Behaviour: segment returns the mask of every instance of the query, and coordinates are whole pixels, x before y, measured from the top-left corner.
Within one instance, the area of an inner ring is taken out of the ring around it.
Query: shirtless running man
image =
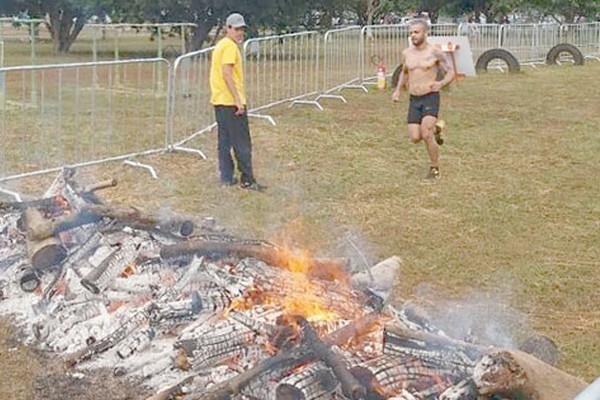
[[[438,116],[440,105],[440,90],[454,79],[454,72],[450,66],[445,55],[442,50],[427,43],[427,35],[429,27],[425,20],[417,19],[410,22],[410,39],[413,46],[406,48],[402,53],[402,69],[397,86],[392,94],[392,100],[397,103],[400,99],[400,92],[402,88],[406,88],[410,94],[410,100],[408,114],[408,130],[409,138],[414,144],[424,140],[430,157],[430,168],[427,179],[436,179],[440,177],[439,162],[439,145],[443,144],[443,140],[440,135],[443,125],[443,121],[438,121]],[[437,77],[440,70],[444,73],[444,78],[438,81]]]

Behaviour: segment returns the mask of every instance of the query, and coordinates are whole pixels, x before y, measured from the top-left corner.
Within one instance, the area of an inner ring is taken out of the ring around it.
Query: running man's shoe
[[[427,179],[434,180],[436,180],[440,178],[441,177],[441,173],[440,172],[439,167],[437,167],[431,166],[429,172],[427,176]]]
[[[437,144],[439,145],[443,145],[444,143],[445,134],[444,133],[446,125],[445,121],[440,119],[436,122],[435,129],[434,137]]]

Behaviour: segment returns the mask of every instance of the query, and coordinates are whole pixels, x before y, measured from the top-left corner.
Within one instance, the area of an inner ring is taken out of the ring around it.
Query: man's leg
[[[421,132],[421,128],[419,123],[409,123],[408,126],[408,134],[409,140],[413,143],[417,143],[421,141],[422,139]]]
[[[250,184],[255,183],[255,179],[253,174],[252,159],[252,148],[247,113],[242,114],[244,115],[234,117],[232,121],[231,142],[241,175],[241,183]]]
[[[435,178],[439,178],[439,148],[434,136],[435,131],[436,127],[437,118],[431,115],[427,115],[423,117],[420,128],[421,128],[421,133],[429,154],[430,158],[430,172],[428,177]]]
[[[440,119],[438,119],[436,123],[435,128],[434,136],[436,143],[440,146],[444,144],[445,138],[445,130],[446,124],[444,120]]]
[[[230,107],[216,106],[215,109],[216,118],[218,129],[218,159],[221,182],[225,184],[233,184],[233,178],[234,166],[231,151],[232,144],[230,139],[231,135],[231,120],[234,116],[234,108]]]

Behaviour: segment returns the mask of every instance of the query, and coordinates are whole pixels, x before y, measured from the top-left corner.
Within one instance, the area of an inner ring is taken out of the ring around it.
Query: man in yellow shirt
[[[240,175],[240,188],[260,191],[266,188],[257,183],[253,175],[252,160],[252,149],[246,107],[247,103],[244,86],[244,78],[242,56],[238,45],[243,41],[246,25],[244,18],[241,14],[233,13],[226,18],[226,36],[217,43],[212,55],[210,75],[211,103],[214,106],[218,128],[218,157],[221,183],[228,186],[234,185],[236,181],[234,177],[234,162],[232,156],[232,149],[235,157]]]

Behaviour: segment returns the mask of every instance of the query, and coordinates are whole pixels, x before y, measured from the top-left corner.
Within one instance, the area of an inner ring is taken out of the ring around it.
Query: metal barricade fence
[[[319,93],[322,72],[320,68],[319,57],[321,36],[315,31],[307,31],[305,32],[260,38],[250,39],[244,43],[243,48],[245,63],[245,87],[248,94],[249,112],[258,111],[275,105],[308,97]]]
[[[0,40],[0,69],[3,68],[4,64],[4,42]],[[5,81],[4,74],[0,72],[0,95],[5,92]],[[0,97],[1,101],[2,97]]]
[[[209,84],[210,60],[214,47],[185,54],[177,58],[173,64],[169,78],[169,93],[168,142],[171,147],[183,150],[182,145],[194,137],[212,127],[215,119],[213,108],[210,103],[210,88]]]
[[[459,24],[431,24],[430,29],[429,36],[457,36],[459,31]]]
[[[598,59],[600,55],[600,22],[596,22],[592,23],[572,24],[566,24],[562,25],[560,31],[561,41],[576,46],[581,51],[583,55],[589,58],[594,58]]]
[[[535,57],[539,58],[541,62],[545,62],[549,50],[557,44],[561,42],[561,28],[559,24],[537,24],[535,27],[535,36],[534,47],[536,52]]]
[[[376,77],[376,66],[372,64],[375,59],[381,59],[388,68],[388,72],[392,72],[400,62],[402,52],[408,45],[409,26],[406,24],[396,24],[394,25],[378,25],[364,26],[362,29],[363,47],[361,63],[361,80],[365,81]]]
[[[361,26],[352,26],[339,29],[330,30],[325,33],[323,40],[324,57],[323,62],[323,70],[321,88],[322,93],[328,93],[349,85],[360,83],[361,75],[361,68],[360,64],[362,47],[361,38]]]
[[[468,37],[472,53],[474,64],[482,53],[490,49],[501,47],[501,29],[502,25],[498,24],[483,24],[467,23],[465,24],[460,24],[458,30],[459,35]]]
[[[3,147],[0,156],[0,182],[55,171],[66,166],[74,167],[124,159],[137,155],[149,154],[164,150],[166,146],[165,128],[167,115],[166,89],[161,89],[157,86],[159,70],[167,72],[169,62],[163,58],[152,59],[2,68],[0,72],[5,78],[5,86],[0,96],[0,141]]]
[[[547,52],[549,48],[543,49],[536,47],[539,40],[538,24],[510,24],[508,25],[502,25],[502,33],[500,46],[513,54],[521,64],[529,64],[544,63]]]
[[[179,56],[171,68],[167,59],[160,58],[53,65],[0,68],[0,140],[3,145],[0,155],[0,182],[57,170],[65,166],[83,166],[171,149],[187,150],[203,154],[183,147],[189,139],[214,127],[214,113],[210,103],[209,73],[212,48]],[[376,56],[386,64],[390,74],[400,61],[401,51],[408,46],[408,24],[352,27],[328,31],[323,38],[314,31],[252,39],[245,42],[243,48],[246,82],[250,112],[334,90],[357,80],[359,84],[372,75],[364,70],[369,65],[374,77],[376,69],[371,63],[371,57]],[[600,54],[600,23],[562,25],[548,24],[526,24],[498,25],[492,24],[432,25],[431,35],[469,35],[474,57],[491,48],[502,47],[512,52],[521,63],[543,62],[549,49],[558,43],[567,42],[577,46],[585,54]],[[0,40],[0,67],[3,60],[3,46]]]
[[[374,64],[376,60],[382,60],[387,67],[388,75],[392,73],[401,62],[401,53],[409,44],[409,31],[410,29],[408,24],[396,24],[392,25],[373,25],[362,27],[363,47],[363,58],[361,62],[362,70],[361,76],[363,81],[372,79],[376,77],[376,67]],[[459,31],[459,25],[455,24],[434,24],[430,26],[429,36],[457,36]]]

